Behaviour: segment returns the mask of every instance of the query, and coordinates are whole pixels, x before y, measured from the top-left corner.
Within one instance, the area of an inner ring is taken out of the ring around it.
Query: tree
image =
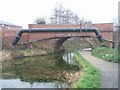
[[[40,24],[46,24],[46,22],[44,18],[42,18],[38,17],[35,21],[35,23]]]
[[[73,13],[70,9],[65,9],[62,5],[61,3],[59,6],[58,4],[58,6],[54,8],[53,13],[53,14],[50,18],[52,24],[77,24],[81,21],[80,20],[77,14]]]

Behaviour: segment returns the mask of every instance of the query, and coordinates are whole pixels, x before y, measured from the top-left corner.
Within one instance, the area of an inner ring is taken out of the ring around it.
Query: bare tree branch
[[[79,16],[71,11],[72,10],[66,9],[61,5],[63,4],[61,4],[59,5],[58,6],[54,8],[53,13],[53,14],[50,18],[52,24],[79,24],[80,22]]]

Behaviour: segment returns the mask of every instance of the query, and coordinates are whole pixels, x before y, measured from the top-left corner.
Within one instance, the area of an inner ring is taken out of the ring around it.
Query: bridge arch
[[[62,37],[56,41],[54,45],[54,51],[56,52],[60,50],[61,50],[61,48],[62,44],[68,39],[72,37]]]
[[[73,36],[69,37],[62,37],[57,40],[54,44],[54,48],[53,46],[55,52],[57,52],[61,50],[62,50],[62,46],[65,41],[71,38],[76,37],[84,38],[87,37],[91,38],[93,36],[89,37],[91,36]],[[87,40],[84,41],[90,44],[88,45],[92,46],[90,47],[93,48],[93,46],[91,42]]]

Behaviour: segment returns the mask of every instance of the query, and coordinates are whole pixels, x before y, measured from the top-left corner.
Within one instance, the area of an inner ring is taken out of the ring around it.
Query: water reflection
[[[12,87],[17,88],[68,88],[68,85],[62,82],[39,82],[31,83],[23,81],[22,81],[19,79],[6,79],[2,80],[2,88],[14,88]]]
[[[0,90],[2,90],[2,79],[0,79]]]
[[[73,53],[72,52],[67,54],[66,52],[63,56],[63,61],[64,59],[67,63],[72,64],[74,65],[75,63],[74,56],[73,58]]]
[[[63,53],[59,53],[45,56],[40,56],[24,58],[11,61],[3,62],[2,64],[3,68],[2,69],[3,72],[2,77],[3,75],[2,86],[4,88],[62,88],[69,87],[66,82],[66,80],[67,80],[65,76],[67,72],[75,72],[79,70],[80,70],[78,66],[76,66],[77,64],[74,59],[73,53],[65,54],[62,52]]]
[[[69,64],[79,66],[79,62],[78,64],[74,57],[73,52],[69,52],[71,53],[65,53],[63,56],[63,60]]]

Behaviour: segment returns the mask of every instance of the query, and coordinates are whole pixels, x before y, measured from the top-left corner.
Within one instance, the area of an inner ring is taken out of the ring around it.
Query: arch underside
[[[70,38],[77,37],[86,38],[87,36],[86,37],[80,36],[72,36],[70,37],[62,37],[57,40],[54,45],[54,50],[55,52],[60,51],[63,44],[66,40]],[[91,45],[92,49],[93,47],[90,41],[89,40],[85,40]],[[92,39],[93,37],[91,35]],[[90,39],[90,36],[88,36],[89,37]],[[94,38],[95,38],[95,37],[94,36]]]

